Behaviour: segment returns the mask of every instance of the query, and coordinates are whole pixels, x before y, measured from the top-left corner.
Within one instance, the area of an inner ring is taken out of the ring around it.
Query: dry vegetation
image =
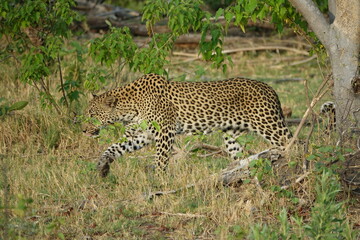
[[[265,175],[260,181],[251,178],[239,187],[223,187],[211,176],[227,166],[231,162],[226,156],[218,155],[206,156],[207,152],[202,149],[187,151],[200,141],[221,146],[221,136],[179,137],[176,144],[183,154],[177,155],[171,163],[168,175],[160,179],[145,171],[153,159],[154,151],[153,146],[125,156],[112,164],[111,175],[102,180],[95,170],[94,161],[108,145],[82,135],[80,127],[65,115],[59,117],[54,110],[41,108],[34,88],[21,84],[16,78],[17,66],[0,64],[0,95],[11,101],[26,100],[30,103],[25,109],[0,118],[0,160],[2,173],[0,183],[0,205],[6,208],[1,210],[1,222],[8,237],[28,239],[246,239],[256,226],[264,224],[279,230],[279,215],[283,208],[287,209],[289,222],[293,227],[292,231],[300,237],[303,230],[290,216],[301,216],[304,223],[309,223],[316,194],[315,189],[317,173],[311,173],[300,182],[291,186],[287,191],[277,191],[274,187],[293,182],[304,173],[301,167],[304,159],[316,151],[314,146],[333,146],[337,139],[324,133],[322,124],[316,124],[306,154],[301,147],[294,147],[287,161],[274,171],[264,168],[260,169]],[[291,52],[259,51],[233,53],[234,66],[224,75],[198,60],[187,62],[187,58],[173,57],[168,67],[171,79],[186,74],[187,80],[222,79],[233,76],[245,76],[266,81],[278,92],[283,105],[292,108],[293,117],[301,118],[328,69],[314,59],[306,63],[292,66],[290,64],[310,57]],[[343,191],[336,197],[340,201],[347,201],[343,209],[354,229],[360,228],[359,199],[342,186]],[[147,193],[154,191],[178,189],[192,183],[196,186],[176,193],[150,199],[146,198]],[[270,146],[260,138],[252,135],[247,146],[249,151],[258,152]],[[126,73],[118,76],[112,85],[120,85],[126,79],[134,79],[141,74]],[[272,81],[285,78],[299,78],[307,80],[307,91],[303,80],[278,83]],[[238,42],[226,43],[226,49],[239,48],[246,43]],[[306,127],[299,138],[306,139],[311,128]],[[84,109],[87,99],[85,95],[80,107]],[[328,94],[321,102],[332,97]],[[295,40],[301,47],[305,43]],[[53,76],[53,81],[58,81],[58,76]],[[341,169],[342,163],[336,166]],[[313,170],[312,164],[309,171]]]

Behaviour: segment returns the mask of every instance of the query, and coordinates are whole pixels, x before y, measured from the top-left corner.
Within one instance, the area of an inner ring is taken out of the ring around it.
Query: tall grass
[[[359,216],[348,212],[349,201],[337,183],[332,184],[321,175],[314,173],[286,191],[278,189],[283,183],[294,180],[305,157],[300,147],[291,154],[290,164],[284,163],[281,169],[262,171],[260,164],[255,172],[264,171],[261,183],[251,178],[238,188],[224,187],[218,184],[217,180],[209,177],[226,166],[230,161],[226,156],[216,155],[201,157],[203,152],[190,151],[171,161],[168,174],[161,179],[157,179],[145,170],[152,162],[155,151],[153,145],[119,159],[113,163],[110,176],[102,180],[95,170],[95,160],[107,146],[95,139],[82,136],[80,126],[67,117],[58,115],[51,109],[40,108],[36,91],[30,87],[18,86],[15,67],[1,64],[0,95],[12,101],[26,100],[30,103],[25,109],[13,112],[0,119],[0,167],[2,172],[0,180],[0,238],[5,239],[164,239],[240,239],[247,238],[260,239],[293,236],[308,238],[320,236],[321,221],[330,226],[325,232],[331,234],[342,228],[340,235],[347,239],[356,239],[349,223],[359,221]],[[296,67],[288,66],[286,62],[272,62],[279,55],[274,53],[259,54],[234,55],[235,67],[224,76],[200,62],[170,66],[170,77],[176,77],[186,73],[189,80],[197,78],[195,72],[202,68],[206,74],[200,78],[217,79],[233,76],[243,76],[265,79],[279,94],[282,104],[291,107],[295,116],[300,117],[306,108],[306,98],[303,83],[289,83],[275,84],[271,79],[287,77],[301,77],[308,80],[312,90],[319,85],[321,78],[317,64],[312,62]],[[321,129],[315,129],[308,154],[312,153],[314,145],[333,144],[333,140],[325,136]],[[172,194],[148,200],[145,194],[157,190],[169,190],[181,188],[191,183],[196,183],[194,187]],[[255,135],[248,147],[250,151],[257,152],[270,146]],[[192,139],[193,143],[200,141],[221,146],[221,137],[215,134],[204,139]],[[181,148],[185,147],[189,137],[178,137],[176,144]],[[330,203],[321,200],[323,195],[331,196]],[[306,235],[298,235],[306,228]],[[85,106],[86,98],[80,105]],[[342,222],[336,223],[337,218]]]

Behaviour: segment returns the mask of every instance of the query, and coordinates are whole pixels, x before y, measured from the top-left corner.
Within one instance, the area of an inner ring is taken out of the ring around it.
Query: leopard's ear
[[[112,108],[116,106],[118,99],[117,101],[116,97],[109,95],[111,96],[107,96],[103,99],[103,103],[107,106]]]
[[[93,93],[92,92],[92,96],[93,98],[97,97],[97,95]]]

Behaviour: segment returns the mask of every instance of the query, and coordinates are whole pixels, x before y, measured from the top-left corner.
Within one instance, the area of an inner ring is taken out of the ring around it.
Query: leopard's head
[[[118,120],[118,115],[116,110],[116,106],[118,102],[117,98],[114,96],[106,94],[98,95],[100,96],[93,95],[93,99],[91,100],[87,109],[85,113],[86,118],[86,123],[83,124],[83,132],[87,135],[93,136],[98,135],[101,127],[112,123]]]

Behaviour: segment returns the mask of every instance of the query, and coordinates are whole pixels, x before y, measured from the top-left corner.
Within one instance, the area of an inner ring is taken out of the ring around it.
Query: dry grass
[[[169,174],[159,179],[146,172],[146,166],[150,164],[154,154],[153,146],[126,156],[113,163],[110,176],[104,179],[99,178],[94,168],[94,162],[106,145],[102,145],[95,139],[88,138],[82,135],[79,127],[66,117],[60,117],[50,109],[39,108],[36,90],[31,87],[22,85],[15,79],[15,69],[10,66],[2,65],[0,84],[0,95],[12,101],[25,100],[31,102],[24,110],[16,112],[1,119],[0,130],[0,146],[2,175],[0,187],[1,204],[9,204],[10,210],[2,212],[2,222],[9,221],[8,230],[15,231],[12,236],[22,236],[26,239],[139,239],[240,239],[248,237],[251,227],[258,223],[277,224],[279,213],[285,206],[290,214],[301,216],[307,219],[314,200],[314,187],[315,177],[311,175],[302,182],[289,190],[294,196],[282,195],[271,190],[271,186],[281,184],[278,176],[266,175],[260,187],[254,179],[237,188],[228,188],[217,184],[216,180],[208,177],[226,167],[230,160],[222,156],[199,157],[200,152],[191,152],[170,163]],[[225,76],[200,61],[170,66],[170,77],[176,77],[185,72],[189,79],[196,79],[195,70],[201,68],[206,70],[205,78],[220,79],[231,76],[245,76],[265,80],[276,89],[283,104],[292,108],[295,117],[300,117],[305,110],[307,101],[303,83],[290,82],[275,84],[270,79],[293,78],[303,78],[308,80],[308,84],[314,93],[322,78],[315,60],[300,66],[288,66],[289,60],[298,56],[268,52],[264,53],[236,54],[233,58],[235,65]],[[160,197],[150,200],[145,197],[146,193],[156,190],[169,190],[183,187],[190,183],[198,183],[193,187],[175,194]],[[310,155],[314,145],[333,144],[333,139],[324,135],[321,130],[315,129],[310,147]],[[352,198],[349,202],[350,210],[348,216],[355,226],[359,226],[358,199]],[[249,147],[252,151],[257,152],[269,146],[257,136]],[[300,148],[291,153],[291,160],[301,165],[304,158],[304,151]],[[221,137],[216,134],[205,138],[207,143],[221,146]],[[185,145],[185,137],[180,137],[176,143],[181,147]],[[33,202],[22,207],[21,201],[30,197]],[[289,175],[285,178],[293,180],[295,176]],[[347,199],[346,194],[341,194],[341,199]],[[287,164],[283,171],[289,171]],[[172,59],[175,63],[181,59]],[[306,136],[308,129],[302,134]],[[294,202],[295,197],[300,201]]]

